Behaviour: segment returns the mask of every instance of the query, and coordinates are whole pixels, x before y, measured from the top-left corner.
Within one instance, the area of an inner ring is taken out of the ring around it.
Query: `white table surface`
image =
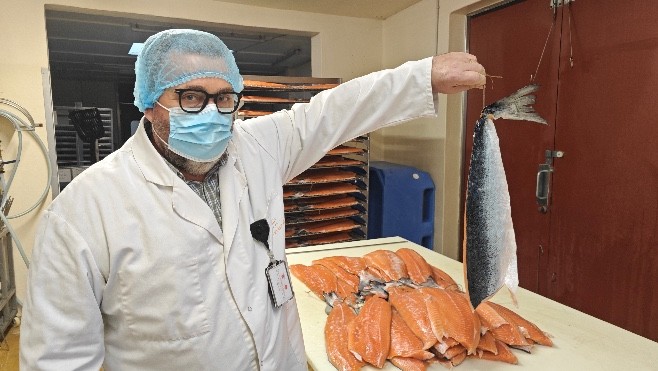
[[[530,370],[658,370],[658,343],[521,288],[518,289],[517,296],[519,307],[515,308],[506,289],[501,290],[492,300],[513,310],[551,335],[554,343],[553,347],[535,346],[531,355],[519,350],[512,350],[518,359],[518,365],[468,358],[456,369],[461,371],[474,370],[518,370],[522,368]],[[402,247],[409,247],[420,253],[429,263],[442,269],[463,287],[463,272],[461,263],[401,238],[395,237],[379,239],[288,249],[287,256],[289,264],[301,264],[310,265],[312,260],[333,255],[360,256],[378,249],[396,250]],[[307,287],[293,276],[292,281],[300,314],[302,328],[309,365],[316,371],[336,370],[327,359],[324,337],[324,327],[326,320],[325,303],[314,295]],[[427,370],[446,370],[442,365],[434,364]],[[399,370],[388,361],[383,370]],[[362,370],[377,370],[371,366],[366,366]]]

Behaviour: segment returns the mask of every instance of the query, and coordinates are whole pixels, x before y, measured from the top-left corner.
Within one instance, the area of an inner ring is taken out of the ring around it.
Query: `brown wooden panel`
[[[540,252],[548,248],[549,216],[539,213],[535,198],[536,178],[539,163],[544,163],[544,150],[553,148],[556,95],[557,84],[551,82],[557,81],[561,19],[561,12],[558,12],[536,81],[542,86],[537,95],[536,110],[549,122],[549,127],[527,122],[497,120],[495,124],[500,139],[502,156],[507,176],[511,199],[512,216],[516,232],[520,285],[533,291],[538,290],[538,274],[540,267]],[[469,18],[469,49],[485,67],[488,74],[502,76],[502,79],[489,80],[486,90],[486,104],[491,103],[528,84],[536,69],[553,20],[553,14],[546,0],[530,0],[515,3]],[[463,195],[468,174],[474,125],[482,108],[482,91],[475,90],[468,93],[467,105]]]
[[[571,14],[564,10],[557,122],[556,148],[565,152],[565,157],[555,161],[550,260],[550,273],[542,284],[551,298],[654,340],[658,340],[658,230],[658,43],[658,3],[654,0],[616,1],[590,1],[575,1],[570,7]],[[574,66],[570,67],[568,59],[573,48]],[[573,47],[569,46],[569,19]]]

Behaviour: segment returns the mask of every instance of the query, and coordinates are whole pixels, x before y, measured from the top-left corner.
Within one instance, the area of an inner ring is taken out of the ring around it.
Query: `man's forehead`
[[[210,93],[218,92],[223,91],[231,91],[232,87],[230,83],[223,79],[219,78],[210,77],[208,78],[202,78],[191,80],[182,84],[175,86],[174,89],[190,89],[203,90]]]

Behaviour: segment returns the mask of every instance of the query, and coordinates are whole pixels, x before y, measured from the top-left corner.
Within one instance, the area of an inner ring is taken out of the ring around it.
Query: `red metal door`
[[[655,21],[658,17],[658,4],[653,0],[638,0],[630,2],[580,0],[558,8],[553,33],[548,42],[537,80],[543,86],[538,95],[537,111],[549,121],[549,128],[538,127],[533,124],[498,121],[497,125],[512,201],[512,212],[517,239],[521,285],[548,297],[654,340],[658,340],[658,165],[657,149],[658,137],[658,72],[658,28]],[[503,79],[494,81],[494,90],[487,89],[487,103],[491,102],[526,84],[535,69],[553,16],[546,0],[529,0],[518,2],[469,19],[469,50],[475,54],[490,74],[503,75]],[[563,150],[564,157],[554,159],[550,208],[546,214],[538,213],[534,195],[537,166],[545,161],[544,150]],[[482,105],[480,92],[471,92],[468,97],[467,131],[465,172],[468,168],[473,124]]]
[[[519,2],[484,13],[469,17],[469,49],[485,67],[489,74],[503,76],[488,81],[485,93],[486,104],[491,103],[530,83],[531,74],[535,74],[546,40],[548,41],[535,82],[541,85],[537,98],[536,110],[549,122],[548,126],[531,123],[498,119],[495,124],[501,145],[501,151],[511,196],[512,217],[516,233],[520,285],[537,293],[539,281],[540,259],[542,251],[547,251],[550,216],[539,212],[535,198],[536,176],[539,163],[544,162],[544,150],[553,148],[557,89],[558,62],[560,46],[561,11],[555,15],[544,0]],[[474,125],[483,106],[482,91],[473,90],[468,93],[465,139],[464,192],[468,174]]]

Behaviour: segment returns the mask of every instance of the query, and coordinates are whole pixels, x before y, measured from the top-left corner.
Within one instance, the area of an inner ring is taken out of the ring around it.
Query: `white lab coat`
[[[435,115],[435,104],[430,82],[431,58],[349,81],[312,99],[311,104],[298,104],[288,110],[236,123],[228,151],[228,162],[219,171],[222,222],[221,229],[209,207],[169,168],[150,143],[143,126],[120,149],[82,173],[50,204],[40,223],[32,257],[21,331],[21,366],[23,370],[98,370],[102,364],[106,370],[306,370],[306,357],[295,300],[276,310],[271,304],[264,272],[269,260],[264,246],[251,237],[249,225],[265,217],[271,226],[269,242],[276,259],[284,259],[285,238],[282,185],[318,161],[330,148],[375,129],[420,117]]]

